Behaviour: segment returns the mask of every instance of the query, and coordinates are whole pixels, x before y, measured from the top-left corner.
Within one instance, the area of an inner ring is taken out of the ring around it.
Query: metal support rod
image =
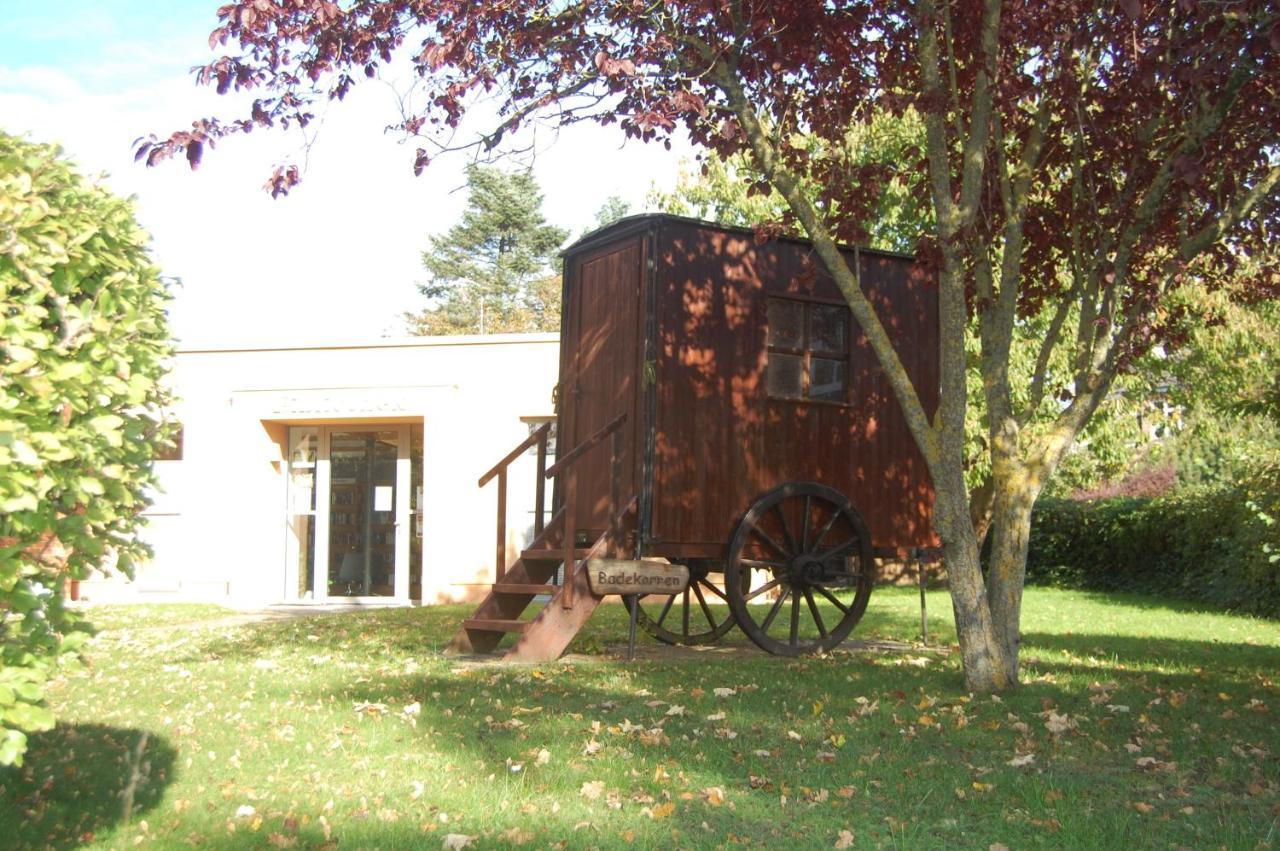
[[[630,662],[634,660],[636,641],[638,609],[638,603],[639,595],[630,595],[630,607],[628,648],[627,655],[627,661]]]

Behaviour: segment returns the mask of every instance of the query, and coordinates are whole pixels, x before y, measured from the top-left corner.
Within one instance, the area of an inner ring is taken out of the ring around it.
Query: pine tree
[[[430,280],[418,289],[429,301],[429,307],[405,317],[411,333],[429,335],[554,331],[559,329],[559,264],[557,252],[569,231],[547,224],[541,211],[542,196],[533,175],[527,172],[509,173],[498,168],[473,165],[467,169],[468,205],[460,221],[442,236],[432,236],[422,259]]]

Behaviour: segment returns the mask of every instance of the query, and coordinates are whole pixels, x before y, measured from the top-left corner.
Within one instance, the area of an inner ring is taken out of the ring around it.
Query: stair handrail
[[[498,480],[497,528],[495,581],[500,582],[505,575],[507,542],[506,537],[507,482],[508,467],[534,445],[538,446],[535,502],[534,537],[542,535],[544,523],[546,466],[548,440],[552,421],[543,423],[493,467],[478,479],[478,487],[483,487],[496,476]]]
[[[628,419],[624,411],[565,454],[559,457],[556,463],[545,470],[544,477],[549,479],[561,474],[561,499],[564,535],[564,565],[565,577],[562,604],[565,609],[572,608],[574,601],[573,573],[576,562],[576,462],[592,449],[612,435],[610,465],[611,475],[610,501],[607,515],[610,519],[610,538],[616,533],[616,518],[621,500],[621,483],[622,427]]]
[[[568,453],[558,458],[557,462],[545,471],[545,477],[549,479],[555,476],[574,463],[584,454],[623,426],[627,419],[627,415],[624,411],[607,424],[599,429]]]

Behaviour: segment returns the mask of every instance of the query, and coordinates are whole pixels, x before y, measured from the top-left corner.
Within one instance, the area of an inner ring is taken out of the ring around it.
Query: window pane
[[[846,362],[842,360],[812,357],[810,367],[809,399],[839,402],[845,402],[844,384],[845,380]]]
[[[846,334],[848,310],[842,307],[832,306],[810,305],[810,346],[812,351],[817,352],[842,353],[846,351]]]
[[[768,358],[767,381],[768,394],[773,397],[790,398],[802,398],[802,372],[803,358],[798,356],[770,353]]]
[[[773,346],[797,349],[801,347],[803,342],[803,305],[798,302],[776,299],[769,299],[767,305],[768,345]]]

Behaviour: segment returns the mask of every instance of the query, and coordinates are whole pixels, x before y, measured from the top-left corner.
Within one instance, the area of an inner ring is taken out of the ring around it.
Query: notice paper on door
[[[380,512],[393,510],[393,487],[389,486],[375,486],[374,503],[374,510]]]

